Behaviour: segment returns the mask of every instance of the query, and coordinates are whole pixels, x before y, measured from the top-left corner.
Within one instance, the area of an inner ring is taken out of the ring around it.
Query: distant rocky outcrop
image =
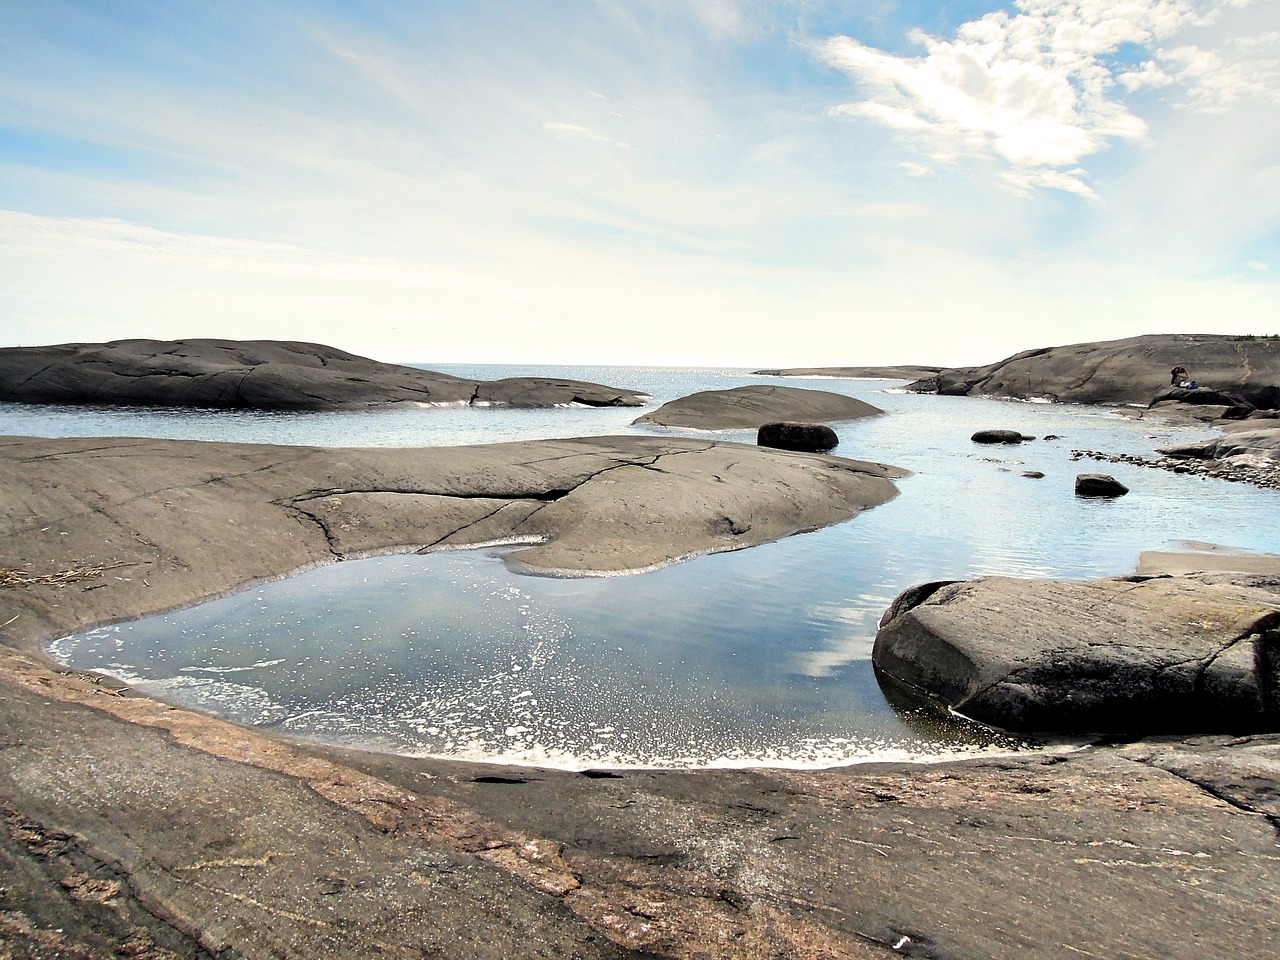
[[[794,451],[817,453],[825,453],[835,448],[839,444],[838,436],[832,428],[823,424],[784,421],[767,423],[758,428],[757,446]]]
[[[858,399],[826,391],[774,385],[750,385],[723,390],[701,392],[668,402],[657,410],[636,419],[633,423],[712,430],[757,430],[766,423],[775,421],[832,422],[855,420],[884,413],[879,408]]]
[[[930,366],[908,365],[894,366],[862,366],[785,368],[756,370],[752,372],[753,376],[798,377],[816,377],[846,379],[916,380],[939,373],[943,368]]]
[[[1280,579],[1270,575],[1205,574],[1155,578],[1127,577],[1082,582],[996,578],[926,584],[904,592],[885,614],[874,644],[873,660],[878,672],[975,720],[1006,729],[1025,732],[1135,735],[1174,732],[1254,732],[1280,730]]]
[[[1089,404],[1130,404],[1146,406],[1158,400],[1215,406],[1246,405],[1261,409],[1280,408],[1280,338],[1166,334],[1030,350],[986,366],[946,369],[907,386],[916,392],[1025,399],[1040,399]],[[1195,390],[1171,389],[1170,370],[1179,366],[1186,368],[1200,387]]]
[[[0,348],[0,400],[40,403],[99,404],[297,410],[356,408],[402,403],[437,405],[495,404],[519,407],[586,406],[641,406],[648,397],[636,391],[576,381],[534,377],[481,382],[395,364],[382,363],[319,344],[294,342],[195,339],[174,341],[124,340],[101,344]]]
[[[1280,421],[1251,420],[1233,425],[1226,435],[1202,442],[1165,448],[1159,451],[1167,456],[1184,459],[1207,460],[1221,460],[1232,457],[1249,456],[1280,462]]]

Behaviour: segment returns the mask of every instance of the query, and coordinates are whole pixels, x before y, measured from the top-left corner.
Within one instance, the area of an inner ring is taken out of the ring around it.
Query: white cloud
[[[917,32],[912,38],[925,49],[922,57],[892,55],[845,36],[833,36],[817,46],[817,56],[853,77],[866,97],[831,109],[832,115],[873,120],[920,143],[931,158],[950,162],[961,156],[992,156],[1005,166],[1004,182],[1020,192],[1039,185],[1091,197],[1094,193],[1082,162],[1116,140],[1138,140],[1145,136],[1148,125],[1121,100],[1121,93],[1182,85],[1188,106],[1217,109],[1248,97],[1280,98],[1280,72],[1275,61],[1259,57],[1271,47],[1261,37],[1215,50],[1184,44],[1165,48],[1159,45],[1190,29],[1207,27],[1232,0],[1213,0],[1199,5],[1183,0],[1016,0],[1019,13],[995,12],[961,25],[952,41]],[[1137,66],[1127,67],[1119,55],[1137,47],[1150,55]]]
[[[208,270],[296,279],[316,279],[419,286],[468,283],[465,275],[449,270],[429,272],[409,263],[391,259],[335,254],[289,244],[168,231],[112,218],[70,218],[48,217],[0,209],[0,257],[14,261],[18,259],[71,262],[109,257],[182,265]]]

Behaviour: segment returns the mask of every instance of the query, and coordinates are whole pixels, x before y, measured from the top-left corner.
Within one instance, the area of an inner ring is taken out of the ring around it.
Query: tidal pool
[[[1071,460],[1073,448],[1137,453],[1206,435],[1204,428],[1138,420],[1110,410],[901,394],[878,382],[825,380],[810,386],[849,393],[886,409],[890,415],[840,426],[840,454],[912,469],[896,499],[843,524],[737,553],[705,557],[642,574],[594,579],[553,579],[513,573],[495,550],[387,557],[339,563],[182,611],[63,638],[49,652],[68,666],[107,672],[166,700],[308,738],[414,754],[561,766],[823,766],[867,760],[920,759],[1026,748],[1026,744],[936,711],[891,705],[875,681],[869,658],[878,618],[899,591],[924,580],[988,575],[1087,577],[1127,573],[1141,551],[1200,541],[1280,553],[1280,497],[1273,491],[1125,465]],[[404,445],[491,441],[566,435],[565,414],[573,434],[626,432],[638,411],[401,411],[257,417],[200,412],[78,412],[61,421],[68,432],[84,432],[85,418],[110,417],[120,432],[160,431],[167,421],[174,434],[272,442]],[[765,379],[730,371],[557,370],[537,371],[651,389],[656,399]],[[1102,469],[1131,487],[1130,495],[1115,501],[1085,501],[1072,495],[1074,474]],[[970,433],[987,426],[1054,438],[996,450],[970,443]],[[58,413],[23,409],[24,421],[58,427]],[[470,375],[502,376],[513,371],[455,369]]]

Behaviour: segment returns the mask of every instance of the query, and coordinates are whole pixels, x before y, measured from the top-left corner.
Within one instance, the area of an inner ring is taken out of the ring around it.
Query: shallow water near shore
[[[310,738],[418,754],[564,766],[829,765],[875,759],[918,759],[1021,748],[1018,742],[959,720],[889,704],[876,682],[868,660],[879,615],[903,588],[925,580],[986,575],[1093,577],[1132,571],[1140,551],[1202,541],[1262,552],[1280,552],[1280,497],[1274,491],[1126,465],[1070,461],[1073,448],[1138,454],[1209,435],[1205,428],[1138,419],[1105,409],[904,394],[891,382],[759,378],[721,369],[435,367],[482,379],[535,373],[594,380],[653,393],[654,404],[699,390],[770,381],[847,393],[886,409],[887,416],[837,426],[841,455],[912,469],[895,500],[840,525],[736,553],[710,556],[626,577],[562,580],[513,573],[496,550],[386,557],[336,564],[183,611],[58,640],[50,653],[68,666],[108,672],[163,699]],[[132,435],[326,445],[424,446],[633,432],[690,433],[629,426],[641,409],[405,409],[315,414],[77,409],[0,405],[0,432],[42,435]],[[1077,499],[1071,485],[1080,472],[1109,472],[1133,491],[1117,501]],[[1009,428],[1055,439],[997,448],[974,445],[968,436],[979,428]],[[730,432],[724,438],[753,442],[752,434]]]

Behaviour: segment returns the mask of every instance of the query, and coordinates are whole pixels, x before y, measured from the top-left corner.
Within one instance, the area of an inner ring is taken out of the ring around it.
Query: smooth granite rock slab
[[[382,363],[318,344],[271,341],[195,340],[123,340],[109,343],[0,348],[0,400],[40,403],[99,404],[297,410],[339,409],[403,403],[433,405],[503,404],[526,407],[550,407],[574,404],[594,406],[641,406],[647,398],[643,393],[584,382],[543,378],[520,378],[484,383],[395,364]]]
[[[1169,456],[1188,459],[1215,460],[1244,455],[1271,460],[1280,460],[1280,424],[1273,421],[1250,421],[1235,423],[1226,435],[1202,442],[1165,448],[1158,451]]]
[[[1066,956],[1219,960],[1269,956],[1280,935],[1276,797],[1280,737],[1210,738],[932,764],[874,764],[826,770],[572,771],[490,766],[344,750],[287,740],[111,689],[0,648],[0,727],[3,731],[0,931],[14,955],[274,958],[436,956],[502,960],[521,958],[968,958],[1058,960]]]
[[[17,616],[0,638],[38,635],[37,625],[112,621],[183,605],[325,562],[384,552],[471,546],[503,541],[524,544],[507,556],[510,563],[532,571],[582,575],[650,568],[699,554],[738,549],[843,520],[896,495],[896,468],[838,458],[768,450],[749,445],[689,439],[626,436],[425,449],[318,448],[165,440],[0,438],[0,568],[37,581],[19,589],[0,589],[0,623]],[[77,570],[99,573],[78,577],[75,588],[38,580]]]
[[[946,369],[907,386],[920,392],[1027,399],[1044,399],[1087,404],[1131,404],[1145,406],[1170,393],[1170,369],[1182,365],[1202,387],[1238,395],[1259,409],[1280,407],[1280,338],[1258,338],[1200,335],[1164,334],[1029,350],[987,366]],[[1187,391],[1188,402],[1195,402],[1196,391]]]
[[[1280,580],[1267,575],[1197,574],[1175,577],[1058,581],[994,577],[911,588],[886,612],[875,641],[873,659],[878,671],[980,722],[1014,731],[1119,735],[1274,731],[1280,729]]]
[[[666,403],[657,410],[636,419],[633,423],[710,430],[757,430],[766,423],[775,421],[830,422],[849,421],[882,414],[882,410],[859,399],[824,391],[773,385],[750,385],[723,390],[701,392]]]

